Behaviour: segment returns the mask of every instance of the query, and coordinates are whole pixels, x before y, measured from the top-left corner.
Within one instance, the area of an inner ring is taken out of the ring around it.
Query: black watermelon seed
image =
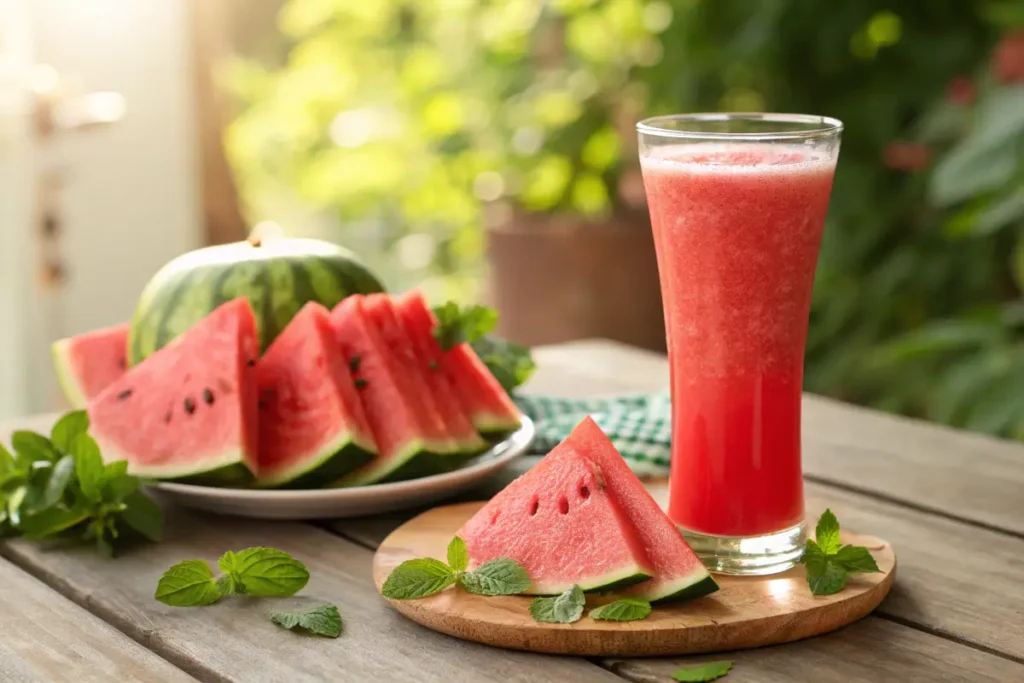
[[[195,410],[195,405],[192,399],[188,397],[184,398],[184,408],[187,414],[193,414]]]
[[[361,389],[368,385],[368,381],[363,378],[356,378],[354,382],[356,388]]]
[[[249,367],[251,367],[255,366],[256,362],[255,360],[251,359],[247,361],[248,368]]]
[[[206,388],[203,393],[203,399],[208,405],[212,405],[214,402],[214,395],[210,389]]]
[[[118,400],[124,400],[128,398],[133,394],[133,390],[129,388],[122,391],[117,396]]]
[[[349,367],[351,372],[354,373],[358,371],[360,367],[361,363],[361,355],[354,355],[349,361]]]

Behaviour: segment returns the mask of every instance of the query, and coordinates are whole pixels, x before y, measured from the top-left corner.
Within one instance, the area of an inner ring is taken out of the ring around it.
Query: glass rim
[[[738,139],[751,140],[812,139],[841,133],[844,127],[841,121],[833,117],[803,114],[757,112],[735,112],[719,113],[708,112],[704,113],[676,114],[649,117],[636,123],[636,131],[641,134],[681,139],[732,140]],[[712,123],[729,121],[756,121],[768,123],[817,125],[817,127],[797,130],[788,130],[749,132],[733,132],[690,130],[670,127],[664,124],[672,122]]]

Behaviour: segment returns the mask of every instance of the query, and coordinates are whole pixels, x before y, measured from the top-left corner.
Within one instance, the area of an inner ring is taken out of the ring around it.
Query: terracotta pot
[[[499,312],[499,334],[519,343],[535,345],[595,337],[609,338],[647,349],[665,351],[665,337],[657,268],[651,229],[646,213],[635,212],[597,222],[574,216],[511,213],[508,220],[488,226],[488,255],[490,263],[490,298]]]

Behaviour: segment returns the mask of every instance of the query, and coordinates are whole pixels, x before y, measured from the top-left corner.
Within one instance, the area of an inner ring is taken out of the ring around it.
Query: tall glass
[[[804,354],[812,285],[842,131],[839,120],[816,116],[780,114],[694,114],[652,118],[638,123],[640,158],[656,247],[667,332],[673,409],[669,514],[711,570],[739,574],[772,574],[789,568],[799,560],[805,535],[800,443],[801,394]]]

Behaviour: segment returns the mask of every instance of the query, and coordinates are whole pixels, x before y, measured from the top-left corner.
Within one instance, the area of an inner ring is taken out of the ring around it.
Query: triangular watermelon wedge
[[[607,489],[607,479],[600,467],[569,444],[562,443],[530,471],[513,481],[465,524],[458,534],[466,543],[471,568],[500,557],[509,557],[524,566],[532,581],[529,594],[558,594],[578,584],[583,591],[616,589],[644,581],[654,574],[642,542],[628,516]]]
[[[521,413],[503,388],[469,344],[461,343],[444,352],[433,336],[433,331],[437,324],[437,320],[420,291],[411,291],[399,298],[396,303],[398,312],[408,333],[426,339],[433,352],[433,359],[454,387],[456,395],[477,430],[484,434],[499,435],[518,429],[521,424]]]
[[[316,302],[309,302],[301,309],[272,343],[256,367],[259,390],[259,468],[257,486],[316,487],[341,477],[367,462],[376,452],[376,446],[346,359],[335,339],[327,308]]]
[[[77,409],[84,408],[89,401],[126,372],[127,340],[130,324],[124,323],[117,325],[95,330],[79,335],[59,340],[52,345],[51,350],[58,379],[63,392],[70,405]]]
[[[330,317],[336,340],[353,370],[354,381],[378,449],[378,455],[363,466],[335,482],[333,486],[359,486],[415,476],[427,455],[423,425],[402,380],[403,370],[388,348],[376,327],[370,322],[363,309],[364,297],[352,294],[335,307]]]
[[[105,461],[127,460],[130,473],[140,476],[165,479],[199,477],[228,482],[250,479],[257,466],[257,410],[255,364],[259,348],[254,315],[246,298],[238,298],[222,305],[179,338],[134,367],[89,403],[90,432],[101,448]]]
[[[645,599],[651,602],[687,599],[706,595],[718,590],[718,585],[676,527],[633,472],[601,429],[590,417],[585,417],[559,448],[569,446],[593,461],[604,474],[608,492],[626,513],[639,534],[655,572],[654,578],[626,591],[629,596]]]

